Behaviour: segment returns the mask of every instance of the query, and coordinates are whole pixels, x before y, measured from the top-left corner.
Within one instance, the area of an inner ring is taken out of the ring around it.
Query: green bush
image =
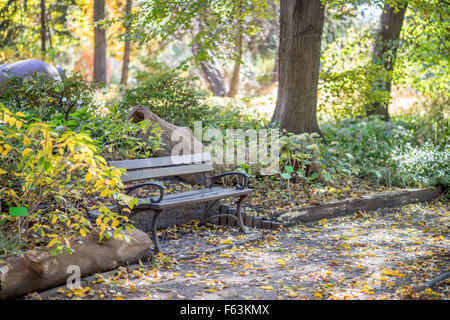
[[[341,172],[360,178],[364,178],[374,182],[389,185],[409,186],[426,185],[448,185],[448,157],[449,148],[448,142],[434,145],[429,141],[422,144],[418,141],[414,129],[421,120],[413,121],[409,119],[408,123],[405,119],[387,122],[374,118],[369,120],[357,119],[349,119],[335,123],[328,123],[322,127],[324,133],[331,146],[328,150],[334,156],[324,156],[327,168],[338,167]]]
[[[154,156],[160,145],[161,130],[159,126],[147,120],[135,123],[126,120],[126,116],[122,113],[114,106],[107,108],[106,114],[99,113],[87,106],[71,114],[70,114],[68,122],[61,119],[58,121],[54,120],[60,128],[66,129],[67,128],[76,132],[82,132],[88,134],[93,140],[99,150],[99,154],[108,160],[117,160],[143,158],[149,158]]]
[[[93,104],[94,91],[97,86],[83,80],[82,76],[78,74],[70,74],[60,82],[43,75],[23,79],[15,77],[8,79],[6,83],[6,87],[2,89],[0,96],[0,103],[6,106],[13,112],[26,112],[44,121],[51,120],[58,117],[62,117],[67,120],[70,113],[74,112],[77,108]]]
[[[446,148],[440,148],[427,142],[423,145],[418,147],[408,146],[397,156],[392,159],[395,162],[397,171],[396,178],[398,184],[403,185],[441,185],[447,188],[450,184],[450,169],[449,165],[450,161],[450,149],[448,145]]]
[[[123,185],[120,179],[122,170],[108,166],[105,160],[97,154],[97,149],[88,135],[71,131],[58,132],[52,123],[29,122],[24,114],[19,112],[14,114],[0,104],[0,193],[3,210],[0,214],[0,233],[12,233],[20,221],[23,231],[20,236],[30,248],[34,246],[52,248],[54,254],[65,250],[71,253],[70,240],[80,236],[84,237],[96,226],[87,219],[87,211],[98,205],[106,220],[95,222],[101,230],[101,236],[118,236],[119,224],[129,219],[112,212],[106,208],[103,202],[127,198],[121,195]],[[7,213],[7,207],[27,207],[28,214],[21,221]],[[112,225],[105,225],[108,221]]]
[[[146,107],[165,120],[178,126],[187,126],[191,128],[194,126],[194,121],[201,121],[205,124],[211,124],[211,119],[215,119],[215,114],[220,111],[216,108],[209,106],[201,102],[202,95],[196,88],[195,82],[193,78],[183,78],[173,72],[169,73],[161,73],[140,82],[136,87],[128,89],[125,91],[120,105],[122,109],[129,111],[133,107],[139,105]]]

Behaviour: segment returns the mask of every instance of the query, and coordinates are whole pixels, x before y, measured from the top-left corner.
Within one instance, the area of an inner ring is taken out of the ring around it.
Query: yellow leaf
[[[269,285],[267,286],[262,286],[261,289],[268,290],[274,290],[274,287],[273,287]]]
[[[51,240],[47,246],[47,247],[51,247],[55,245],[55,244],[59,242],[59,239],[57,238],[55,238]]]
[[[116,228],[119,224],[120,222],[117,220],[116,220],[110,225],[114,228]]]
[[[108,189],[105,189],[101,192],[100,197],[104,197],[108,195],[109,191]]]
[[[321,298],[323,297],[321,293],[320,292],[316,292],[314,295],[314,297]]]
[[[224,240],[223,240],[219,243],[224,244],[230,244],[231,246],[232,242],[230,239],[226,239]]]
[[[285,265],[286,263],[287,262],[283,259],[278,259],[277,258],[276,263],[280,265]]]
[[[81,229],[80,232],[81,236],[86,237],[86,233],[84,229]]]
[[[0,168],[0,174],[6,174],[7,172],[8,171],[4,171],[4,170]]]
[[[93,175],[89,172],[88,172],[85,177],[85,181],[88,182],[89,182],[92,176]]]
[[[22,153],[22,157],[24,157],[28,154],[33,151],[32,149],[28,148],[27,148],[23,150]]]
[[[25,146],[31,143],[31,140],[26,136],[24,136],[24,144]]]
[[[56,215],[52,217],[51,223],[54,224],[55,224],[58,219],[58,215],[57,217]]]
[[[292,290],[288,290],[288,296],[292,298],[295,298],[299,296],[298,292],[296,292]]]
[[[142,278],[144,275],[140,272],[137,270],[133,270],[132,273],[136,276],[140,278]]]

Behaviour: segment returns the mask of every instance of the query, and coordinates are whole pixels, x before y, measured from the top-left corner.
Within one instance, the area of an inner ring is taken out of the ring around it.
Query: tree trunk
[[[40,18],[41,26],[40,30],[41,38],[41,50],[43,55],[45,55],[46,51],[46,15],[45,0],[40,0]]]
[[[243,6],[242,1],[239,1],[238,8],[237,30],[236,47],[236,54],[234,63],[234,67],[231,81],[230,86],[230,90],[228,94],[229,97],[233,97],[236,95],[238,87],[240,73],[240,69],[243,49],[243,29],[242,12]]]
[[[392,72],[394,68],[397,50],[399,43],[399,39],[405,13],[407,6],[406,2],[402,7],[399,3],[397,13],[395,8],[386,3],[380,18],[380,23],[381,27],[376,39],[372,57],[372,63],[379,66],[384,70],[385,74],[376,79],[372,85],[372,91],[385,91],[388,97],[390,97],[392,78]],[[380,115],[383,120],[389,120],[389,114],[388,110],[389,98],[384,101],[376,101],[369,105],[366,110],[366,115]]]
[[[121,80],[121,84],[126,84],[128,79],[129,64],[130,56],[130,41],[126,39],[125,41],[124,48],[124,53],[122,71]],[[129,15],[131,10],[132,0],[128,0],[126,1],[125,10],[125,15],[127,16]],[[128,24],[127,22],[126,29],[126,34],[128,35],[130,31],[130,29]]]
[[[210,90],[212,91],[215,96],[225,97],[229,91],[227,86],[223,75],[220,71],[215,65],[212,61],[201,61],[200,64],[201,70],[205,79],[206,79],[209,85]],[[197,43],[192,46],[192,51],[195,56],[198,52],[198,47],[201,45]]]
[[[93,78],[94,82],[101,82],[106,83],[106,38],[105,29],[101,26],[94,26],[94,65]],[[103,20],[105,17],[105,0],[94,0],[94,23]]]
[[[316,132],[322,135],[317,122],[316,113],[317,94],[321,48],[321,41],[324,19],[324,7],[320,1],[314,0],[283,0],[280,4],[280,34],[279,57],[279,83],[276,107],[271,121],[279,121],[281,128],[293,133]]]

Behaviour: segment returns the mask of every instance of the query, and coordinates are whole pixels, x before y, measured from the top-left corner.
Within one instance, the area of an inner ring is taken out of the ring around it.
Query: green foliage
[[[357,177],[363,177],[368,178],[376,182],[390,182],[388,181],[382,181],[382,177],[389,177],[391,168],[390,162],[394,154],[393,152],[402,146],[413,141],[412,134],[403,127],[394,122],[384,122],[375,118],[371,120],[359,120],[349,119],[341,122],[328,124],[322,127],[325,136],[328,141],[334,141],[338,143],[332,148],[344,158],[351,163],[351,174]]]
[[[60,118],[68,119],[70,113],[75,111],[77,107],[84,107],[93,103],[93,94],[96,86],[87,82],[78,74],[73,74],[59,82],[40,74],[36,77],[29,77],[23,78],[14,77],[7,80],[5,88],[2,88],[2,93],[0,96],[0,102],[7,106],[13,112],[19,111],[28,113],[44,121]]]
[[[32,246],[45,246],[52,249],[53,254],[64,250],[70,253],[70,239],[87,235],[94,226],[87,220],[86,211],[96,205],[111,224],[107,226],[104,221],[96,224],[101,229],[100,236],[112,236],[120,224],[129,220],[108,210],[102,202],[93,202],[96,197],[107,199],[120,198],[122,187],[120,177],[122,170],[108,166],[105,160],[96,153],[96,148],[91,138],[85,134],[68,131],[61,133],[57,131],[52,123],[29,122],[23,113],[13,113],[0,105],[0,152],[2,161],[0,163],[0,191],[3,210],[0,217],[4,230],[11,232],[16,225],[18,217],[13,217],[7,214],[6,207],[26,207],[29,213],[21,222],[25,240]]]
[[[85,81],[78,73],[67,77],[60,82],[42,76],[25,79],[15,78],[9,80],[6,87],[0,96],[0,103],[2,102],[13,112],[23,112],[27,114],[27,119],[33,122],[42,120],[57,128],[58,133],[69,130],[79,133],[83,133],[91,137],[98,150],[98,154],[109,160],[140,158],[147,158],[153,156],[159,147],[160,128],[156,125],[146,121],[135,124],[126,120],[126,114],[116,107],[101,108],[94,103],[94,89],[98,87]]]
[[[273,19],[273,14],[270,10],[269,1],[253,0],[248,1],[238,0],[221,0],[217,1],[207,0],[201,0],[189,1],[183,0],[169,1],[154,0],[143,3],[142,10],[136,15],[132,28],[135,38],[142,40],[159,38],[166,40],[177,35],[186,35],[189,39],[188,47],[196,46],[196,53],[191,59],[198,62],[218,58],[230,59],[235,57],[234,48],[237,35],[240,31],[246,34],[254,34],[262,28],[262,21]]]
[[[104,113],[97,112],[88,107],[79,110],[71,114],[68,121],[60,121],[56,124],[63,128],[68,128],[76,132],[82,132],[90,136],[98,148],[98,153],[108,160],[117,160],[143,158],[149,158],[154,156],[160,145],[161,130],[159,126],[147,120],[135,123],[126,120],[126,115],[119,111],[117,107],[112,106],[106,109]]]
[[[450,10],[447,2],[439,0],[414,0],[409,3],[409,9],[406,14],[402,30],[402,35],[403,43],[396,62],[397,68],[401,68],[405,75],[402,79],[402,82],[416,89],[432,99],[437,97],[444,96],[449,97],[450,87],[450,67],[449,63],[450,59]]]
[[[397,164],[396,169],[397,173],[396,178],[398,184],[403,185],[441,185],[448,188],[450,185],[450,170],[449,166],[450,160],[450,147],[440,148],[428,142],[421,146],[415,147],[408,145],[400,152],[398,156],[394,156],[393,162]]]
[[[126,90],[123,95],[119,108],[124,112],[129,111],[131,107],[138,105],[144,106],[165,120],[178,126],[187,126],[193,129],[195,121],[201,121],[204,129],[211,127],[222,129],[242,129],[263,127],[267,125],[267,120],[247,114],[240,109],[230,104],[224,104],[220,105],[217,101],[207,101],[205,95],[197,89],[195,78],[183,77],[174,72],[160,72],[153,76],[145,78],[134,87]]]
[[[128,111],[132,106],[141,105],[146,107],[165,120],[179,126],[187,126],[192,128],[195,121],[201,121],[207,124],[216,111],[200,102],[201,95],[196,88],[194,79],[190,78],[183,78],[174,73],[161,73],[142,82],[137,86],[126,90],[121,101],[121,108]]]
[[[367,106],[376,102],[385,103],[389,101],[390,97],[389,93],[381,88],[377,89],[371,84],[375,82],[382,82],[392,77],[392,72],[386,71],[379,65],[372,63],[371,56],[371,48],[373,44],[373,35],[371,30],[365,29],[359,31],[355,29],[349,29],[345,40],[339,39],[329,45],[321,57],[322,67],[320,74],[319,85],[319,94],[318,109],[320,113],[330,119],[337,120],[357,117],[365,115]]]
[[[320,169],[322,169],[322,163],[320,154],[323,147],[319,134],[315,133],[304,133],[300,135],[288,134],[281,137],[280,142],[281,146],[280,163],[282,170],[280,174],[281,177],[289,182],[290,179],[297,178],[296,180],[301,182],[303,190],[310,199],[310,188],[314,186],[319,186],[318,179],[320,174],[317,171],[313,172],[309,169],[313,167]],[[326,180],[330,180],[331,178],[327,172],[324,176]]]
[[[412,128],[417,128],[425,120],[419,120],[412,118],[404,118],[387,122],[376,119],[362,120],[350,119],[335,123],[328,123],[322,127],[324,133],[327,140],[332,142],[329,150],[334,156],[324,156],[327,168],[334,167],[339,172],[361,178],[365,178],[377,183],[381,183],[389,185],[410,186],[425,185],[448,184],[449,171],[448,166],[448,136],[444,139],[445,143],[434,146],[428,138],[423,145],[417,145],[417,132]]]

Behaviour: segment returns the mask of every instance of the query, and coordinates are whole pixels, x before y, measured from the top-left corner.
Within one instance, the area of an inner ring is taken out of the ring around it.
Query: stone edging
[[[314,206],[309,206],[287,211],[278,216],[277,222],[285,226],[291,226],[299,222],[312,222],[356,213],[362,211],[370,211],[384,208],[397,207],[405,204],[412,203],[430,201],[436,199],[442,191],[438,186],[437,188],[413,189],[409,189],[390,192],[377,193],[357,198],[346,199],[341,201]]]

